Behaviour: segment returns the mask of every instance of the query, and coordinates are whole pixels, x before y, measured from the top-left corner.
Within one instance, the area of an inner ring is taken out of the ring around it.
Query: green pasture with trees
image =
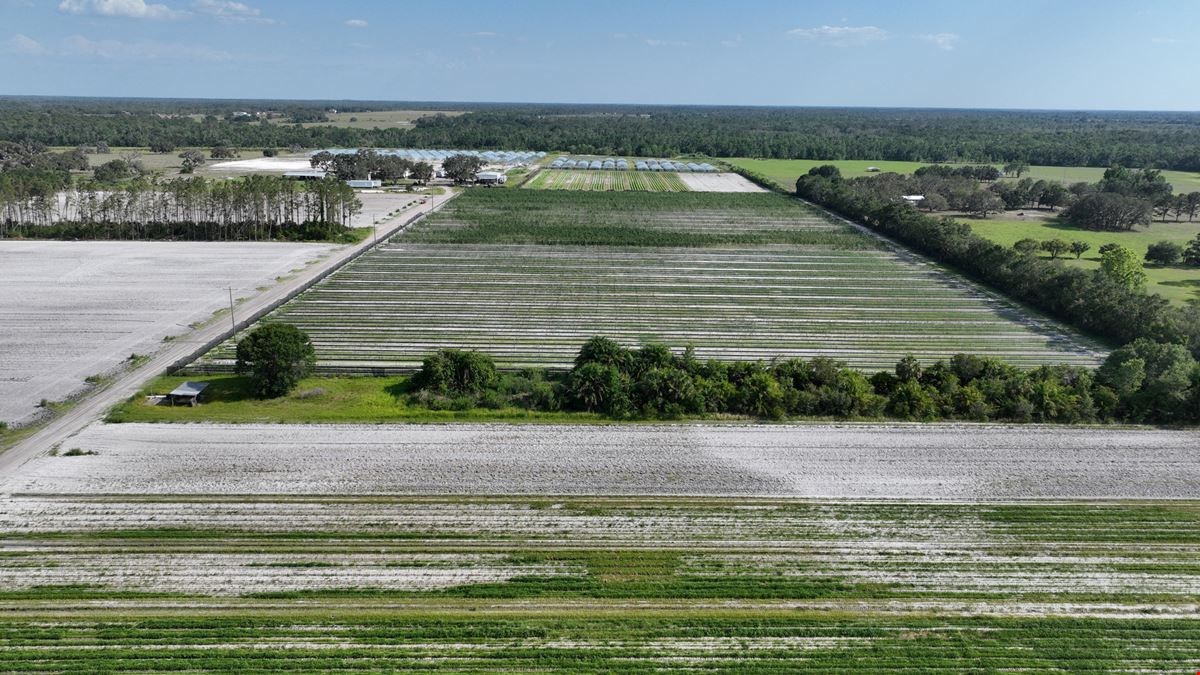
[[[726,158],[722,160],[732,166],[761,175],[781,188],[789,191],[793,189],[797,179],[813,168],[825,165],[837,166],[845,178],[870,176],[888,172],[910,174],[932,162],[924,161],[789,159]],[[1028,165],[1018,178],[1015,171],[1005,174],[1000,180],[1015,181],[1021,178],[1031,178],[1035,180],[1056,181],[1067,185],[1078,182],[1096,182],[1102,179],[1107,167],[1087,166],[1068,166]],[[1163,170],[1161,175],[1173,186],[1176,193],[1200,191],[1200,171]],[[1007,162],[988,163],[1003,172]],[[867,171],[870,167],[879,168],[879,172]]]
[[[736,418],[770,420],[794,419],[945,420],[1071,423],[1117,422],[1178,424],[1200,422],[1200,365],[1186,348],[1141,338],[1113,352],[1098,369],[1062,365],[1020,369],[993,358],[962,354],[927,365],[908,355],[893,368],[868,375],[829,358],[729,362],[697,359],[692,349],[677,350],[653,343],[631,350],[605,337],[593,337],[582,346],[569,373],[533,368],[502,372],[484,352],[442,349],[426,357],[418,373],[406,378],[308,378],[313,351],[302,333],[285,324],[270,324],[253,332],[238,345],[239,371],[252,373],[248,381],[222,376],[212,379],[209,402],[201,408],[167,408],[145,405],[139,396],[112,412],[110,421],[330,422],[426,421],[440,419],[574,422],[576,412],[585,414],[583,421]],[[148,395],[175,385],[179,380],[168,377],[150,385]]]

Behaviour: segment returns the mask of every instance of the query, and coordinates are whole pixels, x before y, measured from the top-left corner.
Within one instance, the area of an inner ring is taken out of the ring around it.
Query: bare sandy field
[[[368,227],[376,223],[381,223],[386,220],[397,211],[412,207],[426,197],[420,193],[402,193],[378,191],[360,191],[356,194],[362,205],[362,211],[351,218],[351,227]]]
[[[262,157],[250,159],[244,159],[220,162],[212,164],[206,167],[206,171],[241,173],[269,172],[278,173],[293,171],[308,170],[312,168],[308,156],[299,156],[297,157]]]
[[[40,400],[60,401],[84,387],[84,378],[111,370],[134,353],[148,354],[156,350],[166,336],[183,334],[191,323],[207,319],[229,304],[227,287],[232,286],[235,298],[246,297],[294,269],[299,269],[336,247],[323,244],[247,243],[0,241],[0,404],[0,420],[14,422],[32,417]]]
[[[678,176],[691,191],[700,192],[766,192],[766,190],[738,174],[732,173],[717,173],[713,174],[701,173],[679,173]]]
[[[501,494],[593,495],[686,495],[989,501],[1040,499],[1184,499],[1200,494],[1200,432],[1128,429],[1004,426],[720,426],[686,425],[592,427],[476,425],[99,425],[89,428],[62,446],[99,453],[93,456],[42,456],[0,483],[0,492],[34,493],[235,494]]]

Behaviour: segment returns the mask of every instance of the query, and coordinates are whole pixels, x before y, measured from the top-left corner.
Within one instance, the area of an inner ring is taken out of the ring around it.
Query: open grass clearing
[[[419,118],[440,116],[449,117],[461,115],[466,111],[403,110],[385,110],[381,111],[345,112],[328,113],[329,121],[321,122],[305,122],[300,125],[307,128],[316,127],[342,127],[356,129],[404,129],[411,128]]]
[[[1106,243],[1116,243],[1130,248],[1140,255],[1144,254],[1149,245],[1164,240],[1175,242],[1185,247],[1200,233],[1200,222],[1152,222],[1149,226],[1131,231],[1113,232],[1092,231],[1074,227],[1058,220],[1033,217],[1023,219],[1015,218],[957,218],[971,225],[974,232],[1000,244],[1010,246],[1021,239],[1030,238],[1038,240],[1061,239],[1069,242],[1084,241],[1093,247],[1079,261],[1069,254],[1062,258],[1065,264],[1098,270],[1100,259],[1098,249]],[[1181,265],[1176,266],[1146,265],[1149,282],[1146,289],[1179,304],[1200,298],[1200,268]]]
[[[593,414],[533,411],[515,407],[496,409],[432,410],[427,407],[409,405],[407,393],[407,377],[310,377],[302,381],[293,393],[276,399],[262,400],[254,397],[248,379],[233,375],[189,376],[162,376],[149,383],[140,395],[113,410],[107,419],[122,422],[192,422],[201,420],[234,423],[356,423],[401,422],[431,423],[454,422],[608,423],[605,418]],[[159,405],[148,401],[146,397],[168,392],[186,380],[209,382],[203,405],[198,408]]]

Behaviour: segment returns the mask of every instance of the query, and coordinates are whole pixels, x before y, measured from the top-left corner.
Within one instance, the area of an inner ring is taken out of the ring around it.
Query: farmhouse
[[[185,382],[173,390],[166,396],[166,400],[172,406],[181,405],[196,406],[204,390],[208,387],[209,383],[205,382]]]
[[[504,173],[495,171],[485,171],[477,173],[476,177],[476,183],[487,185],[504,184],[507,182],[507,177]]]

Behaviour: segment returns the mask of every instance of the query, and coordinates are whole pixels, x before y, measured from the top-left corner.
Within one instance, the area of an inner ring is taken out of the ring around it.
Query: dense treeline
[[[722,415],[742,415],[765,419],[800,417],[868,418],[1072,423],[1116,421],[1128,422],[1183,423],[1200,421],[1200,366],[1184,347],[1139,340],[1114,352],[1098,370],[1059,365],[1023,370],[990,358],[963,354],[925,366],[910,356],[901,360],[893,370],[867,375],[829,358],[744,362],[699,361],[689,348],[679,355],[661,344],[628,349],[607,338],[594,337],[581,348],[572,371],[559,375],[536,370],[499,374],[488,354],[442,349],[426,359],[411,385],[412,402],[439,408],[516,407],[545,411],[565,410],[600,413],[615,418],[671,418]]]
[[[66,147],[103,140],[113,146],[207,147],[223,143],[244,147],[428,147],[482,149],[519,149],[650,156],[696,155],[807,159],[856,159],[996,163],[1018,161],[1036,165],[1152,167],[1200,171],[1200,113],[1012,111],[648,106],[604,106],[471,104],[472,114],[421,118],[412,129],[356,129],[323,126],[306,128],[281,121],[231,121],[217,115],[231,106],[188,108],[186,103],[134,106],[109,103],[99,109],[119,112],[86,111],[76,102],[30,104],[10,99],[0,106],[0,139]],[[199,109],[213,113],[200,120],[182,114]],[[260,102],[264,107],[279,108],[296,103]],[[354,104],[328,103],[341,111]],[[417,107],[425,104],[393,104],[387,107]]]
[[[112,187],[85,181],[73,186],[69,176],[61,171],[15,170],[0,172],[0,237],[112,239],[260,240],[334,240],[345,233],[353,215],[362,208],[352,189],[336,178],[300,183],[278,177],[258,175],[232,180],[183,177],[168,180],[144,177]]]
[[[796,182],[797,195],[864,224],[919,251],[1084,330],[1122,344],[1144,337],[1162,342],[1186,345],[1195,353],[1200,354],[1200,307],[1194,306],[1182,311],[1171,307],[1163,297],[1147,293],[1100,270],[1091,271],[1065,266],[1060,261],[1043,259],[1017,249],[1005,247],[974,234],[968,224],[921,214],[913,205],[881,196],[872,185],[873,178],[842,179],[835,167],[818,167]]]

